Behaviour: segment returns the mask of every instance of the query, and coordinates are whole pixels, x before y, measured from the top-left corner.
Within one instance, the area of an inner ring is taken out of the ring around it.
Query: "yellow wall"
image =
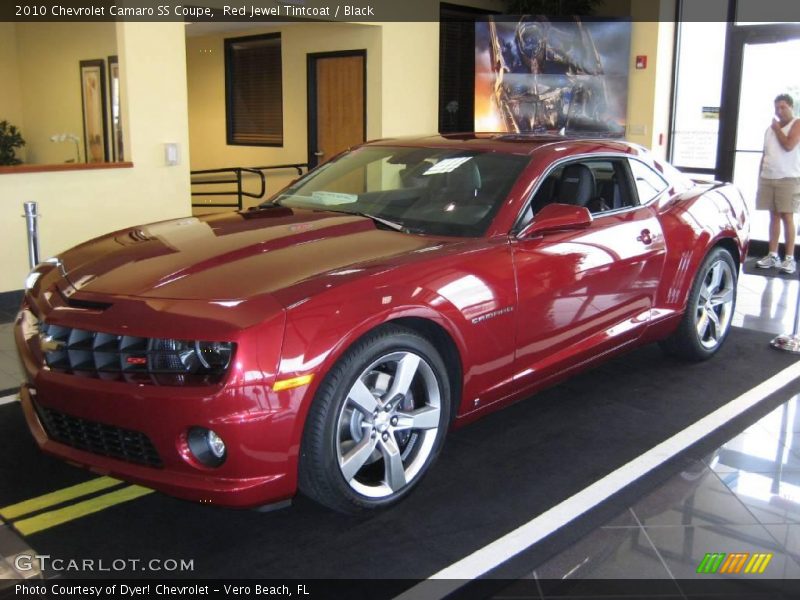
[[[367,138],[375,138],[432,133],[438,130],[439,26],[437,22],[400,22],[369,25],[335,23],[290,24],[210,36],[187,38],[190,132],[194,169],[303,162],[307,161],[306,88],[306,53],[366,47],[368,56],[368,75]],[[284,75],[284,144],[282,148],[227,146],[225,140],[224,67],[223,44],[225,37],[281,31]],[[663,154],[666,147],[672,67],[673,24],[659,22],[659,10],[674,0],[664,0],[661,5],[635,0],[633,9],[642,18],[653,20],[632,23],[631,55],[627,122],[629,139]],[[294,176],[287,172],[283,177],[268,176],[268,196]],[[648,69],[634,70],[634,57],[638,54],[648,55]],[[632,8],[626,3],[619,1],[620,10]],[[663,134],[663,145],[658,146],[659,134]]]
[[[54,143],[49,140],[53,134],[70,133],[80,136],[81,161],[85,160],[83,141],[81,95],[79,60],[105,59],[117,53],[115,25],[110,23],[21,23],[16,25],[17,51],[25,125],[23,134],[26,141],[26,162],[39,164],[60,163],[76,158],[75,145],[71,142]]]
[[[306,57],[307,53],[359,49],[367,49],[367,138],[373,138],[381,136],[381,102],[380,71],[381,59],[380,28],[372,25],[308,23],[256,29],[210,36],[188,37],[186,41],[190,139],[193,170],[240,166],[244,167],[307,162],[307,100]],[[224,68],[224,38],[281,31],[281,41],[283,80],[283,129],[284,143],[282,147],[230,146],[226,144]],[[275,192],[297,175],[295,171],[268,174],[268,194]],[[231,201],[216,198],[208,201]]]
[[[118,228],[144,222],[186,215],[190,212],[189,162],[195,169],[238,165],[242,166],[306,161],[306,53],[367,48],[368,138],[437,131],[438,94],[438,23],[326,24],[286,24],[281,26],[284,70],[284,148],[234,147],[225,145],[223,35],[186,38],[182,23],[117,23],[116,28],[122,76],[123,117],[127,134],[126,147],[135,166],[131,169],[34,174],[0,175],[0,232],[0,292],[19,289],[28,270],[22,204],[26,200],[39,201],[42,256],[47,257],[84,240]],[[648,70],[636,72],[631,65],[628,124],[644,126],[644,135],[629,133],[629,139],[650,147],[660,131],[666,132],[666,110],[669,98],[672,31],[655,21],[633,23],[631,55],[648,54]],[[163,143],[176,141],[181,147],[181,164],[176,167],[164,167]],[[70,70],[78,82],[77,61]],[[236,36],[268,30],[237,31]],[[9,65],[0,58],[0,72]]]
[[[674,16],[674,0],[662,0],[659,4],[639,0],[632,3],[632,17],[640,20],[632,23],[631,51],[629,79],[627,129],[626,138],[650,149],[658,156],[665,158],[669,130],[669,118],[672,83],[675,24],[669,20]],[[635,58],[638,54],[647,56],[647,68],[640,70],[635,69]]]
[[[437,22],[364,24],[324,23],[292,24],[219,35],[187,38],[187,63],[189,87],[189,114],[192,155],[192,169],[279,164],[307,161],[307,76],[306,57],[308,53],[355,49],[367,49],[367,139],[436,132],[438,128],[439,26]],[[224,38],[281,31],[283,77],[284,143],[282,148],[236,146],[226,146],[225,127],[224,61]],[[268,175],[268,195],[278,190],[295,176],[291,171],[278,175]]]
[[[439,22],[403,23],[383,23],[382,28],[383,59],[382,64],[382,126],[381,137],[434,133],[438,131],[439,61]]]
[[[24,219],[20,217],[24,200],[33,200],[39,203],[41,254],[45,258],[92,237],[134,224],[188,215],[190,211],[189,182],[189,159],[184,25],[180,23],[117,23],[116,27],[123,85],[122,98],[127,130],[132,133],[126,141],[134,167],[126,169],[0,175],[0,281],[0,292],[21,289],[28,270]],[[175,142],[181,145],[181,163],[177,166],[164,166],[164,142]],[[74,77],[78,78],[77,63],[74,67]]]
[[[0,94],[0,121],[5,120],[19,128],[26,139],[19,82],[19,69],[17,57],[16,29],[14,23],[0,22],[0,81],[4,90]],[[25,155],[25,147],[17,151],[17,157],[24,159]]]

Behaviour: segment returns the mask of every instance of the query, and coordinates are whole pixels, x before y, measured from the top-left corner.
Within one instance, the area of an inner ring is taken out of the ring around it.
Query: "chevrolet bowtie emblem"
[[[41,351],[44,353],[54,352],[63,349],[66,345],[65,341],[56,339],[51,336],[47,335],[48,336],[40,337],[39,343]]]

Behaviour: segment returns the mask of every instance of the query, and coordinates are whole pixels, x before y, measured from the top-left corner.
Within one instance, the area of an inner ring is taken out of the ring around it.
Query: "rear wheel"
[[[394,326],[385,326],[368,335],[345,353],[331,370],[318,391],[308,416],[301,449],[299,483],[301,491],[318,502],[340,512],[353,513],[392,505],[407,495],[433,463],[443,443],[450,416],[450,387],[445,366],[439,354],[429,341],[411,330]]]
[[[698,361],[708,359],[719,350],[729,332],[735,307],[737,275],[735,263],[729,252],[723,248],[718,247],[711,251],[705,259],[697,273],[689,295],[686,311],[678,328],[672,336],[660,344],[669,353],[691,360]]]

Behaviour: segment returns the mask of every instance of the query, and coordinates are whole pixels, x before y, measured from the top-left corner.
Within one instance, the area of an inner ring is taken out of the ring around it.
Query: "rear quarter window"
[[[637,160],[629,160],[632,173],[639,198],[641,204],[645,204],[653,199],[668,188],[669,184],[664,178],[653,169],[647,165]]]

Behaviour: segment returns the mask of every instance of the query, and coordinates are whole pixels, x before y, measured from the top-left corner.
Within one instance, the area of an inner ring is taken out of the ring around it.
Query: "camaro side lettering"
[[[513,311],[513,307],[505,307],[505,308],[493,311],[480,316],[476,317],[471,320],[472,324],[477,324],[489,319],[505,314],[507,314]]]

